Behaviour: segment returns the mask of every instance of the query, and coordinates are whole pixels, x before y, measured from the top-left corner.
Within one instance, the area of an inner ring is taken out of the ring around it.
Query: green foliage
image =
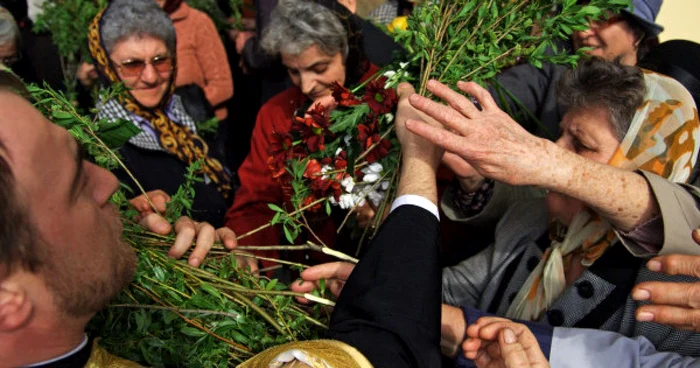
[[[83,60],[87,61],[91,60],[88,44],[88,38],[87,31],[91,22],[100,10],[107,5],[107,0],[47,0],[42,5],[42,10],[34,24],[33,31],[37,33],[44,32],[50,33],[53,42],[57,47],[61,60],[61,64],[68,96],[74,100],[77,85],[76,74],[79,63]]]
[[[428,80],[435,79],[452,86],[458,81],[470,80],[480,82],[490,80],[502,69],[525,59],[533,65],[539,67],[545,62],[565,63],[574,64],[578,56],[564,53],[556,47],[557,43],[570,37],[573,30],[585,29],[590,18],[598,17],[603,9],[619,10],[629,4],[629,0],[592,0],[586,5],[578,5],[575,0],[543,0],[521,1],[499,0],[456,0],[452,1],[430,1],[418,8],[408,19],[409,31],[397,33],[396,40],[404,45],[411,56],[411,63],[420,69],[419,93],[426,95],[425,86]],[[553,5],[560,6],[560,13],[552,13]]]
[[[226,15],[218,5],[216,0],[187,0],[188,5],[205,13],[210,17],[219,31],[225,30],[229,28],[229,23]]]
[[[190,216],[194,198],[196,194],[194,187],[195,183],[199,182],[203,182],[201,170],[202,161],[196,161],[188,166],[184,183],[180,186],[175,194],[171,198],[167,205],[165,217],[169,222],[173,223],[182,216],[185,215]]]

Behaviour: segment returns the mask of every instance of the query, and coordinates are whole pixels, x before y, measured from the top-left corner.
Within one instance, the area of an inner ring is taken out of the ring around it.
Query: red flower
[[[371,110],[377,115],[382,115],[393,111],[398,102],[398,99],[395,92],[392,88],[384,88],[386,79],[381,77],[380,79],[374,80],[368,83],[365,89],[365,93],[362,100],[367,103]]]
[[[386,139],[381,139],[380,134],[374,134],[367,142],[367,148],[365,149],[370,149],[371,146],[376,143],[377,145],[373,148],[369,152],[365,157],[368,163],[373,163],[388,155],[390,148],[391,150],[392,145],[390,141]]]
[[[320,104],[318,104],[308,111],[304,117],[295,117],[292,128],[294,131],[298,132],[303,143],[307,145],[309,152],[315,152],[325,149],[325,134],[332,135],[332,134],[328,128],[330,124],[330,113]]]
[[[348,107],[358,105],[362,102],[349,90],[341,85],[337,82],[333,82],[330,87],[332,91],[332,95],[335,100],[339,106],[343,106]]]
[[[273,178],[280,180],[283,175],[287,173],[286,168],[287,161],[294,156],[292,137],[289,133],[280,133],[273,130],[270,148],[269,156],[267,161],[268,167],[272,173]]]
[[[318,161],[314,159],[310,159],[307,163],[305,171],[303,176],[305,177],[313,180],[317,178],[321,178],[322,165]]]
[[[313,195],[308,195],[304,200],[302,206],[305,207],[317,200]],[[321,210],[321,204],[324,202],[321,202],[317,204],[308,209],[311,212],[317,212],[320,208]]]

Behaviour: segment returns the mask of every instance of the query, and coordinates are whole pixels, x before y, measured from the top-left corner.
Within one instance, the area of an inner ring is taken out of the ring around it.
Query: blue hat
[[[657,37],[664,29],[664,27],[656,23],[655,20],[658,14],[663,1],[664,0],[632,0],[631,8],[622,11],[636,22],[645,32],[648,37]]]

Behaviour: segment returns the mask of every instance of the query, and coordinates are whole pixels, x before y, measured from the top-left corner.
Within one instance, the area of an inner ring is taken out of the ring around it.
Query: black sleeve
[[[344,287],[333,314],[329,331],[329,337],[352,345],[364,354],[375,367],[439,367],[441,363],[440,346],[441,270],[439,264],[439,223],[433,214],[417,206],[403,205],[390,214]]]

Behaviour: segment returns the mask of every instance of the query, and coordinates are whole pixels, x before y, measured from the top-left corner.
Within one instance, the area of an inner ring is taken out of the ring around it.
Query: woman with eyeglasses
[[[146,191],[161,189],[172,196],[184,181],[188,166],[199,161],[200,168],[197,172],[202,181],[194,183],[195,195],[191,216],[198,221],[206,221],[218,228],[223,222],[224,214],[233,196],[230,172],[211,154],[205,141],[198,135],[195,123],[185,110],[180,98],[173,93],[176,70],[176,39],[174,27],[169,17],[153,0],[116,0],[96,16],[89,30],[89,47],[101,82],[107,87],[121,82],[129,91],[98,103],[98,117],[110,121],[128,120],[140,129],[139,133],[129,139],[120,150],[127,168]],[[130,176],[120,171],[117,176],[133,189],[137,189]]]

